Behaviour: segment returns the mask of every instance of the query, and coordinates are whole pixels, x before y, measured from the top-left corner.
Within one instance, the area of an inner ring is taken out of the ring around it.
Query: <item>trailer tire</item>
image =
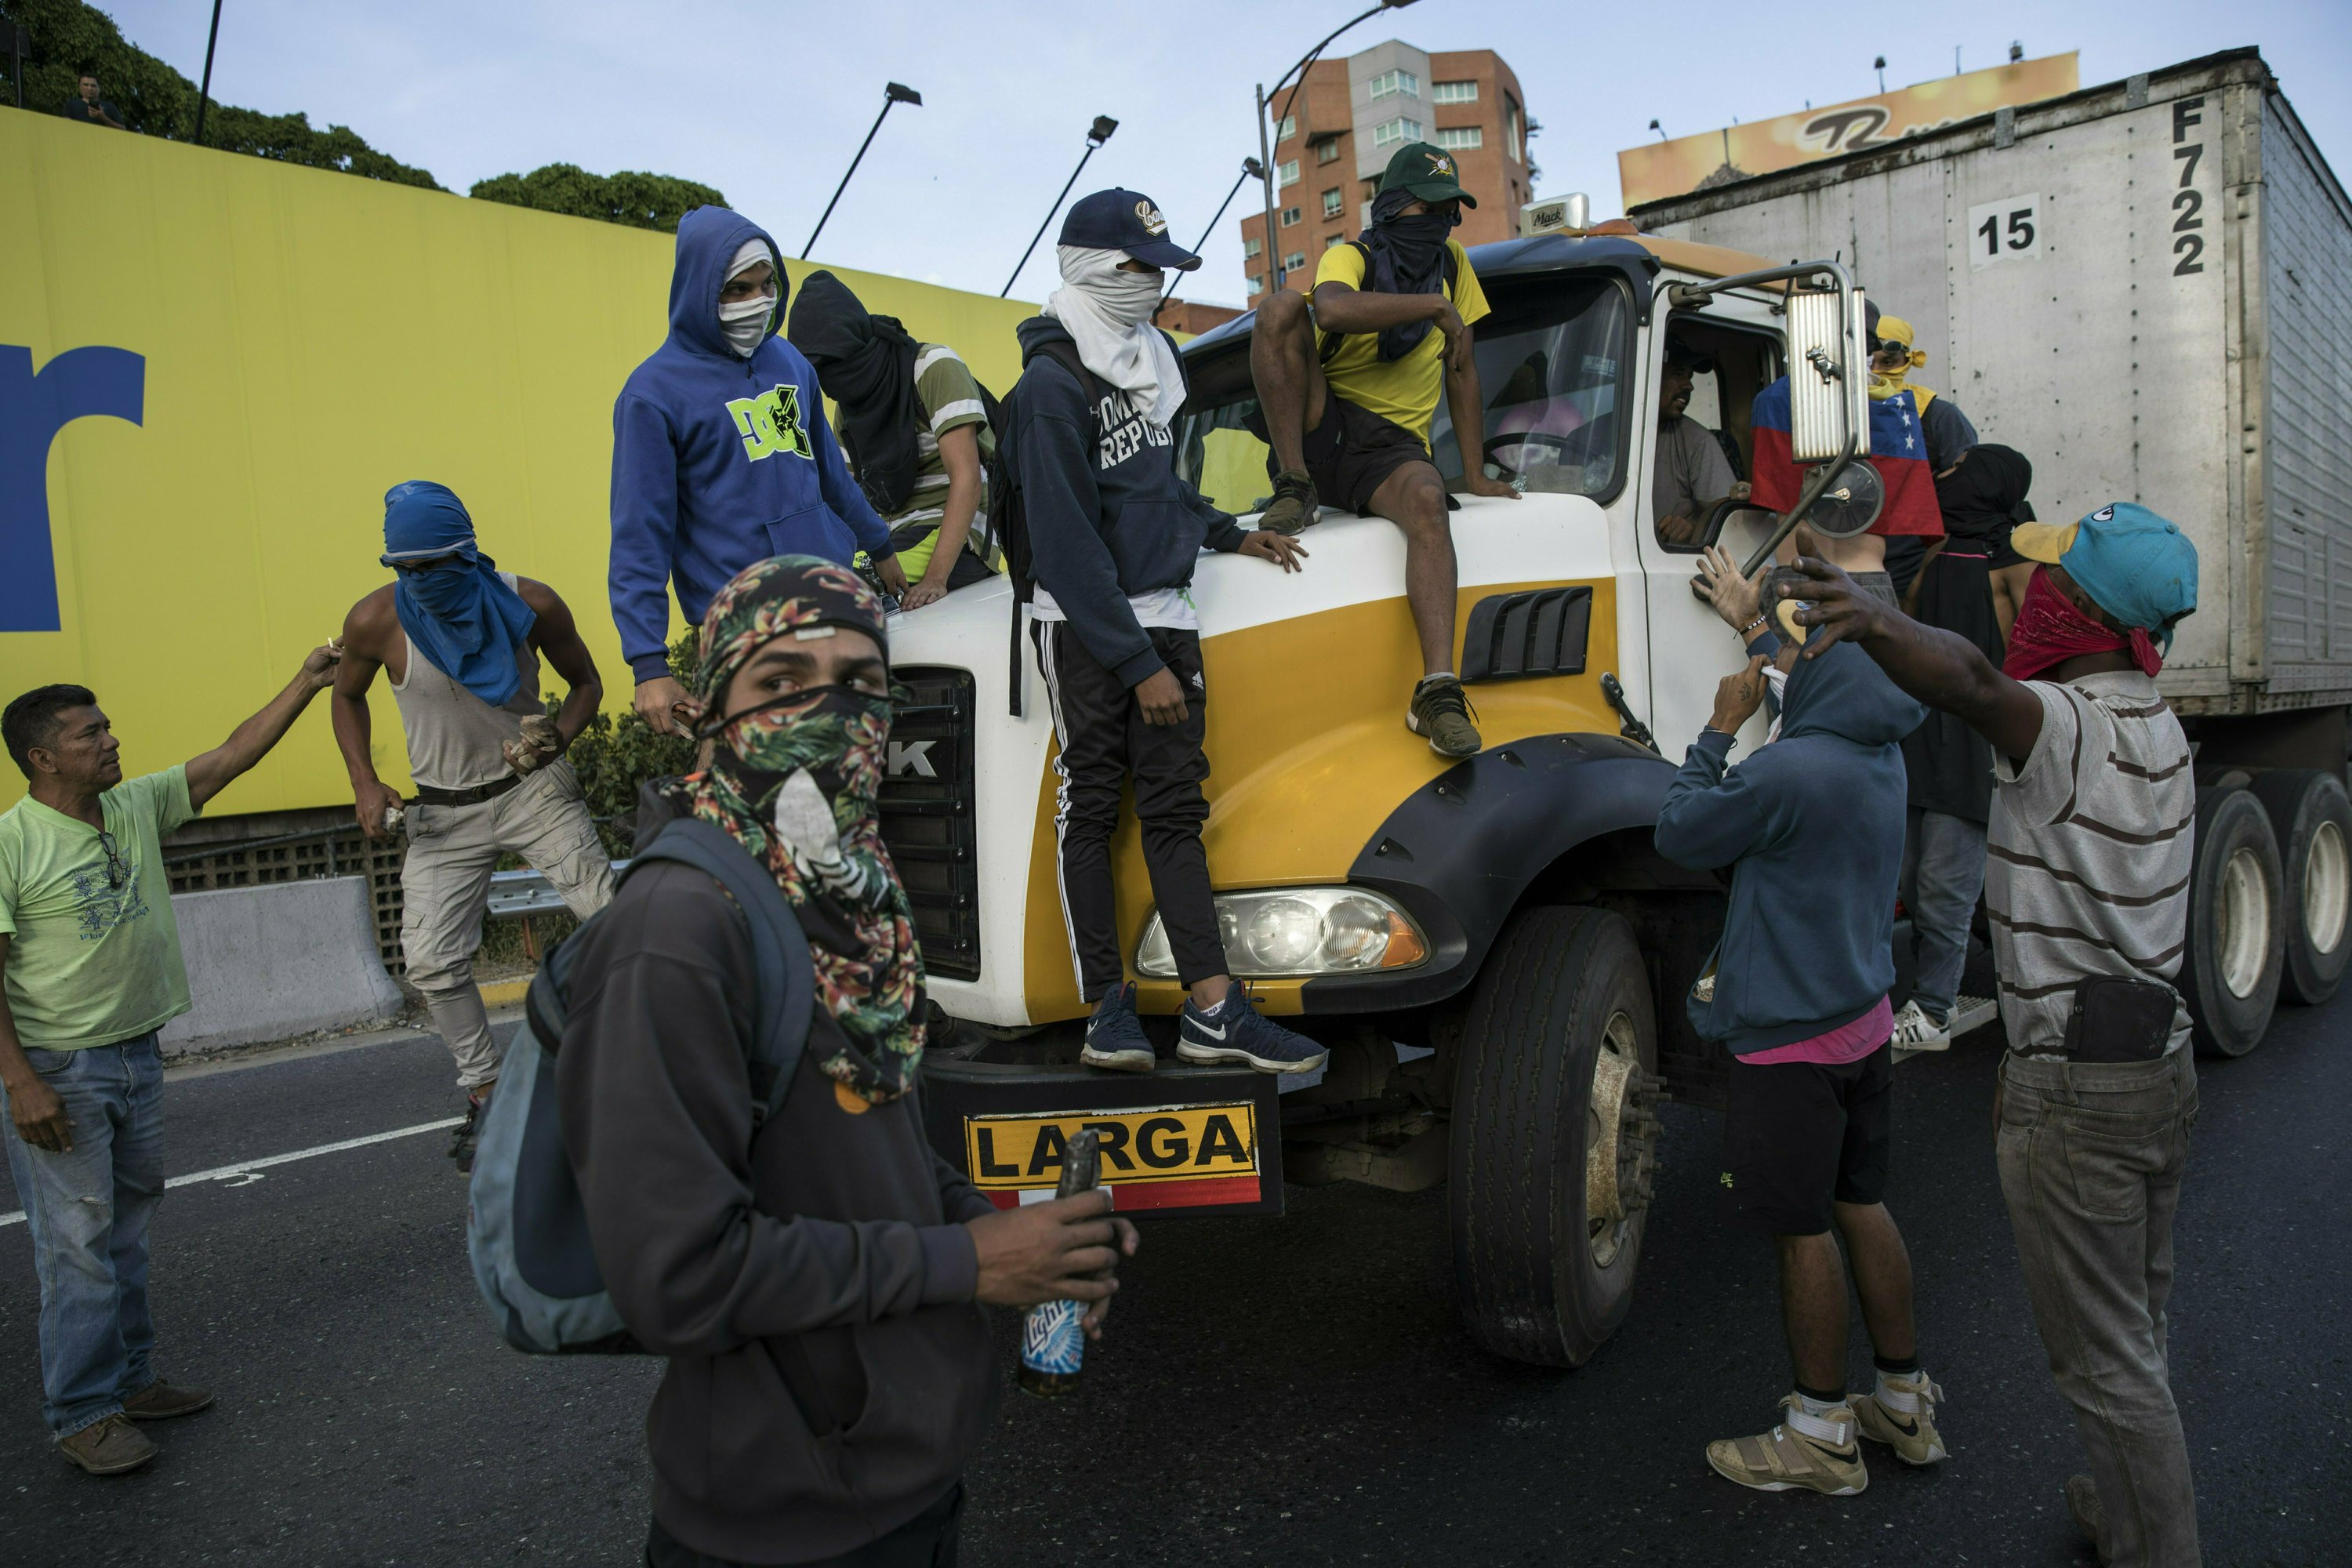
[[[2336,994],[2352,955],[2352,800],[2339,778],[2325,770],[2281,769],[2258,775],[2249,787],[2269,815],[2281,852],[2284,870],[2282,903],[2284,951],[2281,994],[2288,1001],[2307,1005],[2324,1004]]]
[[[1496,1355],[1547,1367],[1580,1365],[1618,1329],[1630,1307],[1654,1164],[1655,1022],[1650,986],[1632,926],[1621,916],[1594,908],[1528,909],[1507,929],[1483,967],[1465,1018],[1457,1066],[1449,1147],[1449,1211],[1455,1270],[1464,1315],[1472,1338]]]
[[[2260,1045],[2274,1010],[2284,962],[2283,875],[2276,836],[2258,798],[2241,784],[2199,789],[2186,949],[2180,969],[2180,986],[2191,1017],[2196,1047],[2208,1054],[2237,1058]]]

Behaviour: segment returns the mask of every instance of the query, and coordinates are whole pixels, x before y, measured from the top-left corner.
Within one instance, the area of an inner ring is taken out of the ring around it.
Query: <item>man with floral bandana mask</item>
[[[990,1420],[996,1380],[989,1325],[975,1305],[1084,1300],[1096,1333],[1137,1235],[1099,1192],[999,1212],[929,1147],[916,1094],[922,1049],[923,978],[907,896],[877,831],[877,797],[890,716],[886,619],[879,601],[849,567],[794,555],[756,563],[717,593],[704,619],[696,689],[706,746],[700,770],[660,792],[661,807],[718,825],[776,878],[808,938],[816,984],[807,1046],[781,1110],[758,1122],[744,1066],[757,1001],[754,954],[746,924],[717,882],[688,866],[661,863],[626,879],[572,966],[577,990],[558,1059],[556,1097],[596,1254],[633,1336],[671,1361],[646,1426],[656,1480],[646,1560],[663,1568],[796,1560],[845,1564],[952,1562],[964,1468]]]
[[[884,524],[852,474],[826,418],[817,375],[799,351],[779,334],[788,281],[772,237],[751,221],[721,206],[688,211],[678,226],[667,341],[633,372],[614,405],[609,592],[623,653],[635,679],[635,710],[659,733],[689,729],[695,709],[667,664],[671,587],[688,624],[698,622],[717,591],[743,568],[777,553],[802,552],[846,564],[863,550],[889,590],[903,595],[907,585]]]

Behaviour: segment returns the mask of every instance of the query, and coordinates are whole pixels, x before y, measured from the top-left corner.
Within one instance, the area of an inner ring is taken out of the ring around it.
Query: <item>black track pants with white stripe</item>
[[[1060,751],[1056,823],[1059,885],[1081,998],[1091,1004],[1122,981],[1109,845],[1118,820],[1122,783],[1131,778],[1145,859],[1181,981],[1187,985],[1226,971],[1200,833],[1208,811],[1202,787],[1210,772],[1203,748],[1205,689],[1197,632],[1146,627],[1157,653],[1185,690],[1186,720],[1171,727],[1149,725],[1132,691],[1094,658],[1066,622],[1040,621],[1032,627]]]

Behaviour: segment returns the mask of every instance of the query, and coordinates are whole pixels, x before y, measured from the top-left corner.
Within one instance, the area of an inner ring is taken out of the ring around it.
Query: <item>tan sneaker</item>
[[[91,1475],[103,1476],[125,1473],[149,1463],[161,1449],[142,1434],[127,1416],[118,1412],[60,1439],[58,1446],[62,1456]]]
[[[1931,1465],[1948,1457],[1948,1451],[1934,1423],[1934,1409],[1943,1397],[1940,1387],[1923,1376],[1914,1379],[1888,1379],[1890,1385],[1918,1396],[1918,1410],[1908,1414],[1881,1406],[1871,1394],[1852,1395],[1849,1401],[1863,1437],[1891,1447],[1899,1461],[1916,1468]]]
[[[1744,1487],[1765,1491],[1809,1489],[1831,1496],[1854,1496],[1866,1489],[1868,1475],[1856,1437],[1856,1418],[1852,1408],[1841,1406],[1822,1417],[1838,1425],[1843,1442],[1833,1444],[1803,1434],[1784,1421],[1760,1436],[1711,1442],[1706,1448],[1706,1460],[1718,1474]],[[1790,1394],[1780,1401],[1783,1409],[1794,1409],[1797,1395]]]
[[[1272,498],[1256,521],[1260,528],[1294,537],[1319,519],[1319,500],[1311,476],[1303,470],[1284,470],[1276,478]]]
[[[1473,755],[1481,749],[1482,740],[1474,724],[1462,681],[1452,674],[1426,676],[1415,686],[1406,717],[1409,730],[1426,738],[1433,751],[1442,755],[1457,758]]]
[[[122,1401],[123,1413],[135,1421],[148,1421],[168,1419],[194,1413],[211,1405],[216,1396],[209,1390],[173,1386],[159,1378]]]

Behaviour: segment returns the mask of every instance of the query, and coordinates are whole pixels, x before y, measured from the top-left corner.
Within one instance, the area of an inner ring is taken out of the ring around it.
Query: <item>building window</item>
[[[1277,188],[1297,181],[1299,177],[1299,163],[1296,158],[1279,163],[1276,171],[1276,183]]]
[[[1506,94],[1506,144],[1509,156],[1515,160],[1522,160],[1524,156],[1523,139],[1523,121],[1520,105]]]
[[[1302,270],[1306,268],[1307,258],[1304,251],[1292,253],[1285,258],[1283,267],[1286,274]]]
[[[1342,212],[1344,204],[1341,189],[1332,188],[1322,192],[1322,216],[1327,218],[1337,216]]]
[[[1263,240],[1257,237],[1245,237],[1244,241],[1244,260],[1254,258],[1262,253]]]
[[[1295,113],[1285,116],[1280,121],[1276,129],[1275,138],[1278,142],[1288,139],[1296,134],[1297,121]]]
[[[1466,127],[1439,128],[1435,134],[1435,145],[1449,150],[1474,150],[1483,147],[1483,128],[1476,126]]]
[[[1391,95],[1419,96],[1420,83],[1416,74],[1392,68],[1372,78],[1368,84],[1368,100],[1374,100]]]
[[[1437,81],[1432,87],[1431,101],[1435,104],[1466,103],[1478,101],[1478,84],[1475,80]]]
[[[1300,207],[1293,206],[1281,209],[1280,223],[1282,226],[1293,226],[1303,220],[1303,212]]]
[[[1340,155],[1339,138],[1333,136],[1318,143],[1318,163],[1327,163],[1337,161]]]
[[[1416,141],[1422,138],[1423,130],[1422,122],[1411,117],[1398,117],[1375,127],[1372,139],[1375,148],[1393,142]]]
[[[1247,293],[1253,296],[1265,292],[1265,281],[1264,274],[1252,274],[1247,276]]]
[[[1346,237],[1343,233],[1332,233],[1324,237],[1324,247],[1328,249],[1345,242]]]

